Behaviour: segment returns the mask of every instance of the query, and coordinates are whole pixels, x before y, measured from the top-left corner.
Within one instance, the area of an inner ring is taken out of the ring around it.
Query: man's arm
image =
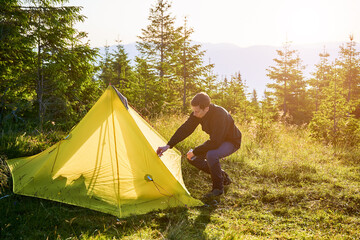
[[[192,112],[186,122],[181,125],[174,134],[171,138],[167,144],[168,146],[169,144],[170,148],[174,147],[176,144],[182,141],[194,132],[194,131],[200,122],[199,119],[194,116]]]
[[[170,148],[174,147],[175,145],[183,140],[188,136],[195,130],[199,123],[199,121],[192,113],[185,123],[182,124],[177,130],[174,134],[169,141],[166,146],[158,147],[157,152],[158,156],[162,156],[162,154]]]

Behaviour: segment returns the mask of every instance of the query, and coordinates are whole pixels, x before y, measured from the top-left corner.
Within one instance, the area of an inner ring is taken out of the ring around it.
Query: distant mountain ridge
[[[248,91],[250,92],[255,88],[259,97],[262,97],[267,84],[272,81],[266,76],[267,72],[266,70],[271,66],[275,66],[273,59],[278,57],[276,50],[281,50],[283,46],[262,46],[240,47],[236,45],[227,43],[196,43],[202,45],[202,49],[206,51],[204,62],[209,64],[209,58],[211,63],[215,63],[214,73],[218,75],[220,80],[225,77],[229,77],[238,71],[249,87]],[[323,52],[325,46],[326,51],[330,54],[329,60],[332,61],[338,57],[339,47],[346,43],[338,42],[331,43],[325,43],[301,45],[291,45],[291,49],[298,50],[303,63],[306,67],[304,71],[305,78],[310,78],[311,74],[310,73],[315,71],[315,65],[320,61],[319,54]],[[134,60],[138,53],[135,42],[123,45],[130,59]],[[104,54],[104,48],[100,48],[100,54]],[[110,48],[110,52],[117,47],[112,45]]]
[[[211,62],[215,64],[214,72],[219,74],[220,77],[225,76],[229,77],[236,72],[239,72],[249,87],[249,91],[255,88],[260,98],[266,88],[266,84],[272,81],[266,76],[267,72],[266,70],[271,66],[275,66],[276,64],[273,59],[278,57],[276,50],[281,50],[283,46],[261,46],[241,47],[231,44],[211,44],[205,43],[202,48],[207,49],[206,58],[210,58]],[[307,79],[311,77],[310,73],[315,71],[315,65],[320,61],[319,53],[322,53],[324,49],[324,44],[313,44],[309,45],[292,45],[290,49],[298,50],[301,59],[306,67],[304,71],[304,75]],[[338,56],[339,47],[342,43],[327,43],[325,46],[327,51],[330,55],[329,60],[332,61]]]

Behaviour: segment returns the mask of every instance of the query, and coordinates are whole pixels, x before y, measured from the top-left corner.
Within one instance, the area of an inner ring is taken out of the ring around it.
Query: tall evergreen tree
[[[259,104],[257,91],[254,88],[251,94],[251,98],[250,103],[255,113],[257,113],[259,110]]]
[[[276,101],[273,95],[269,91],[265,90],[263,99],[260,101],[261,107],[261,111],[262,117],[264,117],[269,120],[272,121],[276,120],[278,116],[278,110],[276,105]]]
[[[303,75],[303,71],[306,67],[302,65],[302,61],[300,58],[299,53],[297,53],[296,61],[297,59],[296,65],[292,73],[293,75],[293,81],[290,81],[289,90],[290,90],[289,113],[293,119],[293,123],[299,124],[308,123],[311,118],[311,109],[309,105],[309,100],[307,90],[307,83]]]
[[[297,50],[291,50],[289,41],[284,44],[284,45],[282,50],[276,50],[279,57],[274,59],[276,66],[272,66],[267,70],[268,72],[267,76],[271,79],[275,81],[275,83],[268,84],[267,87],[273,90],[272,93],[275,97],[279,110],[282,111],[282,117],[288,116],[291,122],[300,123],[306,121],[309,117],[303,118],[304,111],[306,104],[304,101],[306,100],[305,92],[306,86],[302,72],[304,68],[302,64]]]
[[[127,98],[132,101],[135,96],[133,92],[133,87],[135,90],[136,86],[133,85],[136,84],[133,70],[128,57],[128,55],[125,51],[123,44],[122,46],[120,40],[118,40],[117,43],[115,52],[111,54],[112,58],[111,65],[111,67],[113,74],[112,84],[116,86]]]
[[[331,71],[331,65],[329,62],[329,55],[324,46],[323,52],[319,54],[320,59],[319,63],[315,65],[316,69],[317,69],[316,72],[312,73],[312,77],[309,81],[309,86],[311,87],[309,91],[309,96],[312,102],[312,109],[316,112],[318,111],[321,100],[324,96],[322,95],[323,91],[322,91],[325,86],[326,88],[329,84],[330,75]]]
[[[80,15],[81,7],[64,7],[66,6],[55,7],[55,3],[63,3],[67,1],[34,1],[34,6],[26,7],[32,12],[33,26],[33,30],[29,35],[34,39],[37,49],[36,71],[37,79],[36,90],[40,123],[41,127],[45,121],[55,120],[72,113],[71,105],[67,104],[73,100],[65,93],[69,91],[71,86],[76,85],[75,82],[92,81],[91,77],[94,71],[92,68],[92,63],[97,52],[85,44],[81,44],[81,39],[87,35],[80,33],[73,27],[76,22],[84,20],[84,16]],[[69,74],[75,71],[80,71],[76,79],[69,78]],[[81,64],[87,65],[85,71]],[[81,57],[79,62],[79,56],[75,56],[78,53]]]
[[[158,83],[159,77],[158,79],[154,71],[144,59],[136,57],[136,69],[135,74],[136,72],[137,85],[138,87],[136,92],[138,96],[134,100],[135,107],[143,114],[152,116],[160,113],[164,102],[164,98],[161,90]]]
[[[32,99],[34,94],[32,90],[32,86],[28,83],[31,79],[32,70],[31,66],[35,58],[35,54],[32,49],[33,47],[33,40],[27,37],[27,33],[30,27],[31,15],[20,7],[20,1],[16,0],[10,0],[8,1],[2,1],[0,5],[0,86],[0,128],[4,129],[8,127],[14,122],[24,122],[25,115],[29,115],[33,111],[32,106]]]
[[[79,111],[83,112],[86,107],[78,103],[86,103],[89,99],[86,97],[91,93],[97,94],[97,83],[91,79],[95,70],[93,65],[97,50],[90,48],[88,44],[80,43],[86,34],[78,31],[73,27],[75,23],[85,18],[79,14],[81,7],[57,7],[56,4],[62,4],[67,1],[38,0],[40,1],[31,1],[29,6],[10,6],[6,5],[10,10],[15,8],[16,15],[9,16],[19,24],[17,39],[23,43],[22,48],[17,47],[9,50],[14,54],[12,59],[15,60],[19,54],[27,54],[32,51],[32,60],[26,63],[23,67],[27,76],[22,76],[23,79],[27,79],[22,86],[14,91],[26,87],[30,90],[25,97],[33,106],[34,99],[36,97],[39,124],[41,129],[45,122],[50,122],[62,123],[59,125],[73,124],[72,120],[76,121],[77,117],[80,116]],[[87,91],[87,95],[82,93],[82,91]],[[7,74],[6,77],[11,76]]]
[[[247,87],[245,82],[246,81],[242,79],[240,72],[236,72],[235,74],[231,76],[230,82],[228,90],[230,103],[228,107],[234,112],[242,113],[244,117],[244,119],[247,119],[248,113],[248,106],[249,106],[247,98]]]
[[[263,98],[260,102],[260,104],[257,111],[255,111],[253,116],[255,121],[252,122],[256,124],[255,133],[256,140],[259,144],[260,143],[265,139],[271,139],[272,135],[272,129],[273,121],[276,120],[277,114],[277,110],[274,102],[275,102],[272,95],[268,93],[265,89]]]
[[[207,66],[210,66],[206,69],[204,77],[202,81],[203,90],[210,96],[213,96],[213,98],[219,98],[218,95],[218,89],[217,82],[216,82],[218,77],[215,73],[214,75],[213,68],[214,64],[212,62],[211,64],[211,59],[209,58]]]
[[[239,71],[231,75],[230,81],[226,76],[220,84],[219,91],[218,89],[220,98],[214,98],[214,102],[219,104],[224,107],[229,111],[233,113],[239,117],[239,121],[248,121],[251,116],[251,105],[248,99],[248,96],[246,82],[242,78],[242,77]]]
[[[217,99],[214,99],[216,103],[217,103],[227,108],[228,107],[227,104],[229,94],[227,90],[228,90],[229,86],[229,82],[227,76],[223,76],[223,79],[221,79],[218,85],[218,95]]]
[[[355,145],[359,144],[360,136],[360,121],[356,119],[350,114],[354,109],[354,104],[349,103],[347,100],[348,89],[344,88],[345,79],[342,78],[342,68],[333,67],[329,79],[329,85],[323,88],[322,93],[324,97],[321,102],[319,109],[314,116],[310,123],[310,128],[313,136],[318,139],[322,140],[335,146],[342,145]]]
[[[187,26],[187,19],[185,18],[184,22],[183,33],[182,37],[179,42],[178,50],[178,57],[176,60],[175,66],[177,66],[177,75],[181,78],[183,82],[182,91],[182,100],[183,109],[186,109],[188,102],[188,97],[193,95],[200,90],[202,90],[201,83],[202,85],[202,81],[206,76],[207,72],[211,70],[214,66],[213,64],[209,64],[204,66],[203,57],[205,55],[205,51],[201,49],[201,45],[197,44],[192,44],[191,34],[195,31]]]
[[[171,5],[167,0],[157,0],[157,4],[151,8],[149,18],[150,24],[144,29],[142,29],[142,35],[138,37],[141,40],[137,42],[137,48],[140,53],[140,57],[148,62],[148,64],[152,69],[158,73],[159,82],[159,88],[163,89],[163,94],[168,106],[173,104],[174,96],[176,96],[176,90],[178,90],[181,83],[176,76],[174,62],[174,54],[176,54],[177,47],[181,37],[182,27],[176,28],[174,23],[176,18],[171,15],[170,11]]]
[[[349,104],[354,104],[358,107],[354,110],[358,118],[360,118],[360,100],[359,102],[360,96],[360,52],[356,48],[356,43],[352,35],[350,35],[350,41],[345,45],[347,46],[341,45],[340,48],[339,57],[336,62],[336,66],[337,64],[341,70],[340,75],[341,78],[344,79],[343,83],[345,88],[347,92],[347,96],[346,99]]]
[[[102,88],[105,89],[108,85],[112,83],[114,77],[114,73],[112,67],[112,57],[110,51],[110,46],[106,44],[104,47],[104,51],[105,51],[104,55],[100,61],[99,68],[99,73],[98,78],[101,82]]]
[[[105,89],[110,84],[118,88],[120,92],[126,96],[130,102],[135,102],[135,98],[137,98],[138,85],[137,84],[136,77],[130,62],[131,61],[128,57],[128,53],[126,52],[124,47],[121,43],[121,40],[117,40],[116,49],[110,52],[110,46],[106,45],[104,50],[105,50],[104,56],[100,62],[98,78],[101,82],[103,88]]]

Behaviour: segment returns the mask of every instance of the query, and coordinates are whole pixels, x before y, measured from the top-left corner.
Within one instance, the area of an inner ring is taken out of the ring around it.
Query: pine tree
[[[57,7],[54,5],[64,3],[64,0],[56,1],[47,0],[49,1],[31,1],[29,6],[24,7],[17,5],[12,6],[6,5],[7,9],[13,9],[17,14],[10,16],[13,20],[18,21],[19,31],[16,39],[24,43],[21,48],[17,47],[8,50],[15,54],[12,59],[16,59],[18,55],[27,54],[31,51],[32,59],[23,66],[25,75],[20,77],[26,81],[17,90],[23,88],[28,88],[28,93],[22,98],[26,98],[30,105],[35,108],[33,99],[36,98],[37,108],[32,110],[32,112],[38,111],[38,123],[41,130],[45,123],[55,122],[60,126],[73,125],[72,119],[80,116],[79,111],[82,113],[85,108],[80,105],[84,101],[80,97],[86,97],[80,92],[83,90],[96,93],[97,85],[92,76],[95,70],[94,66],[94,61],[97,51],[96,49],[91,49],[88,44],[80,43],[86,34],[78,31],[73,27],[76,22],[85,20],[80,13],[80,7]],[[80,89],[72,89],[78,87]]]
[[[229,86],[229,82],[227,76],[223,76],[223,79],[221,79],[218,85],[218,97],[215,99],[213,99],[215,103],[216,103],[226,108],[228,108],[228,104],[227,102],[229,98],[228,96],[229,96],[228,90]]]
[[[129,59],[124,47],[121,43],[121,40],[117,40],[116,49],[110,52],[110,48],[107,44],[105,47],[105,53],[102,60],[100,62],[100,69],[98,77],[102,85],[102,88],[105,89],[110,84],[116,87],[123,95],[127,97],[130,102],[134,103],[137,97],[138,85],[133,68],[130,63],[131,60]]]
[[[313,77],[309,80],[309,86],[311,87],[309,91],[309,96],[312,102],[313,107],[312,108],[316,112],[318,111],[321,99],[323,99],[322,91],[325,86],[326,88],[329,84],[329,81],[331,69],[331,64],[330,64],[328,59],[330,55],[327,53],[325,48],[324,46],[323,52],[319,54],[320,59],[319,63],[315,65],[317,71],[313,73],[312,74]]]
[[[176,90],[178,90],[181,83],[177,77],[176,79],[176,68],[174,60],[174,54],[176,54],[178,44],[181,38],[182,27],[176,28],[174,22],[175,22],[175,18],[171,16],[170,10],[171,4],[166,0],[158,0],[156,5],[151,8],[149,18],[150,24],[144,29],[142,29],[142,35],[138,37],[141,40],[137,42],[137,48],[140,53],[140,57],[146,61],[151,69],[157,72],[159,80],[159,89],[162,89],[163,94],[167,103],[167,107],[173,105],[174,96],[177,96]]]
[[[346,99],[349,104],[354,104],[357,106],[354,112],[359,119],[360,117],[360,100],[359,102],[360,96],[360,52],[356,50],[356,43],[352,35],[350,35],[350,41],[344,45],[340,46],[339,58],[337,59],[336,63],[341,69],[340,76],[344,79],[343,86],[347,91],[347,95]]]
[[[283,50],[276,50],[279,57],[274,59],[276,66],[272,66],[267,70],[268,72],[267,76],[276,82],[269,84],[266,86],[274,91],[270,92],[275,96],[277,106],[280,111],[282,111],[282,117],[289,117],[288,121],[296,123],[302,123],[308,119],[308,117],[303,118],[304,111],[306,96],[305,94],[306,84],[304,80],[302,72],[304,68],[302,65],[301,60],[296,50],[290,50],[290,42],[286,42],[283,47]]]
[[[99,67],[100,71],[99,72],[98,78],[101,82],[102,88],[105,89],[112,82],[114,77],[114,73],[112,67],[112,62],[113,60],[110,52],[110,46],[106,44],[104,48],[105,52],[105,53],[100,62]]]
[[[138,98],[133,99],[133,103],[138,110],[143,114],[152,116],[157,114],[161,112],[162,107],[164,103],[164,97],[157,81],[158,81],[156,74],[146,61],[142,58],[136,57],[135,61],[136,63],[136,69],[135,73],[137,81],[137,87],[135,92]]]
[[[271,121],[275,121],[278,117],[278,111],[276,105],[276,101],[272,94],[269,91],[265,90],[263,100],[260,101],[261,107],[261,112],[262,116],[267,116],[264,118],[271,120]]]
[[[359,61],[359,54],[355,49],[355,44],[352,37],[350,37],[350,41],[346,47],[344,45],[340,46],[339,58],[329,67],[330,71],[326,78],[326,86],[322,87],[321,98],[319,109],[315,114],[309,126],[314,137],[323,140],[324,142],[333,144],[335,147],[339,146],[358,146],[360,141],[360,123],[359,119],[356,119],[354,114],[358,103],[356,97],[358,88],[357,83],[359,76],[359,71],[358,67]]]
[[[239,117],[239,121],[241,122],[250,120],[252,112],[251,108],[252,108],[248,98],[247,88],[246,83],[242,78],[240,72],[237,72],[231,76],[230,80],[225,76],[223,80],[220,82],[219,87],[217,98],[213,98],[214,102],[226,108],[230,112]]]
[[[216,98],[220,98],[216,95],[218,95],[218,87],[216,82],[218,77],[213,71],[214,64],[212,62],[211,64],[211,59],[209,58],[207,66],[204,77],[201,84],[203,87],[203,91],[207,93],[208,93],[209,96],[213,96],[214,100]]]
[[[259,143],[266,139],[271,139],[273,135],[272,136],[273,122],[276,120],[277,116],[277,111],[274,101],[275,103],[275,101],[270,93],[265,90],[263,100],[260,101],[260,105],[258,109],[258,111],[255,111],[253,124],[255,124],[255,133],[256,141]]]
[[[0,129],[6,129],[5,125],[14,125],[14,123],[21,123],[25,124],[25,117],[33,111],[32,106],[33,86],[29,83],[33,77],[31,76],[33,71],[31,67],[35,58],[35,54],[32,50],[33,44],[33,39],[26,37],[31,19],[27,11],[22,10],[20,6],[20,1],[16,0],[10,0],[8,1],[3,1],[0,5],[1,18],[0,25],[0,111]]]
[[[313,136],[318,139],[323,140],[324,142],[333,144],[334,146],[343,145],[353,146],[358,144],[360,139],[360,122],[350,114],[354,109],[354,104],[349,103],[347,100],[347,89],[344,88],[345,79],[342,78],[342,70],[339,68],[333,67],[331,73],[328,86],[323,88],[322,93],[324,97],[321,102],[319,109],[315,114],[309,125]]]
[[[228,98],[229,98],[229,102],[227,107],[233,112],[239,113],[239,114],[243,116],[243,120],[246,120],[249,114],[248,113],[249,103],[247,99],[247,87],[245,82],[242,78],[240,72],[238,72],[231,76],[229,87],[227,91],[229,95]]]
[[[253,109],[256,114],[259,110],[260,105],[259,104],[257,92],[254,88],[251,95],[251,99],[250,102],[251,106]]]
[[[188,104],[188,97],[192,96],[200,90],[202,90],[201,84],[207,76],[207,73],[215,66],[212,64],[210,64],[203,66],[203,56],[205,55],[205,51],[201,50],[201,45],[197,44],[192,44],[191,35],[195,31],[187,26],[187,20],[185,17],[183,31],[183,35],[179,42],[178,51],[178,56],[174,65],[177,66],[177,76],[182,79],[183,83],[182,88],[182,96],[182,100],[183,110],[185,110]],[[212,94],[209,91],[208,94]]]
[[[296,61],[296,65],[292,73],[293,75],[292,81],[290,81],[289,88],[290,95],[289,108],[289,113],[293,119],[293,123],[299,124],[308,123],[311,118],[311,110],[310,108],[308,94],[306,90],[307,84],[303,75],[303,70],[306,68],[302,65],[302,61],[299,56],[299,53],[297,53]]]
[[[115,52],[111,54],[111,69],[113,73],[112,85],[116,86],[121,92],[131,100],[133,99],[132,88],[133,90],[134,78],[134,74],[132,68],[130,64],[130,59],[128,58],[128,54],[126,53],[123,45],[121,45],[121,41],[119,40],[118,39]]]
[[[62,79],[57,79],[57,81],[62,82],[64,87],[59,91],[59,95],[67,102],[65,112],[66,110],[67,126],[71,127],[76,123],[82,119],[85,114],[89,111],[92,106],[101,94],[99,82],[94,79],[94,75],[98,69],[95,64],[98,53],[98,49],[92,49],[88,43],[82,43],[82,39],[85,37],[85,33],[81,32],[74,35],[72,39],[69,39],[71,46],[64,46],[63,50],[60,52],[54,65],[58,71],[63,71],[64,75]],[[56,118],[62,121],[64,120],[64,111],[61,110]],[[54,75],[57,74],[55,70]],[[59,115],[63,115],[60,118]]]

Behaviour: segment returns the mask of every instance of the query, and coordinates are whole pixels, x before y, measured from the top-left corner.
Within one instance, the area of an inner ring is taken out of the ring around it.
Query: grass
[[[17,195],[11,195],[11,181],[9,171],[4,161],[8,157],[6,150],[2,153],[0,163],[0,197],[9,196],[0,200],[0,239],[360,239],[360,169],[359,150],[339,149],[334,150],[331,146],[326,146],[311,139],[306,128],[282,125],[276,123],[264,133],[256,123],[239,126],[244,135],[241,150],[221,161],[222,166],[235,181],[218,206],[210,208],[193,208],[189,209],[175,208],[122,219],[109,215],[82,208],[45,200]],[[208,137],[198,128],[193,135],[177,146],[183,155],[183,178],[188,189],[194,197],[199,198],[210,186],[210,177],[196,170],[188,164],[184,157],[187,150],[205,141]],[[9,148],[12,155],[25,155],[44,148],[56,141],[52,134],[38,138],[32,136],[12,137],[16,147]],[[168,140],[178,126],[184,121],[184,117],[173,116],[169,117],[164,116],[153,121],[153,126]],[[2,137],[0,146],[6,146]]]

